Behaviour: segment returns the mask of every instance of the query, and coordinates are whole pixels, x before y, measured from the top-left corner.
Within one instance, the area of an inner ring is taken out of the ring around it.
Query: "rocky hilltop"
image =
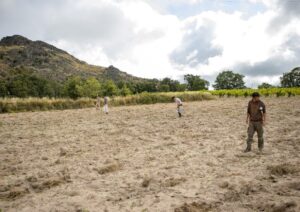
[[[45,42],[41,41],[34,41],[19,35],[15,35],[2,38],[0,42],[0,77],[8,77],[12,71],[19,68],[23,70],[29,70],[42,77],[60,82],[65,80],[71,76],[80,76],[84,78],[93,76],[94,77],[101,81],[109,80],[110,79],[116,82],[119,81],[130,82],[145,81],[145,79],[135,77],[112,66],[105,67],[90,65],[85,62],[78,59],[71,55],[67,52]]]

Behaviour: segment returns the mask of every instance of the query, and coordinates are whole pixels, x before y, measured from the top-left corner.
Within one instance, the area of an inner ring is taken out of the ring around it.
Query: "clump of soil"
[[[292,182],[288,184],[288,187],[292,189],[300,191],[300,182]]]
[[[288,201],[284,202],[276,203],[267,204],[262,208],[259,209],[263,211],[274,212],[283,212],[294,211],[293,208],[295,208],[297,205],[298,204],[294,201]]]
[[[290,174],[294,174],[298,172],[299,172],[299,168],[295,165],[289,164],[284,163],[286,164],[282,164],[269,166],[267,168],[273,176],[274,175],[281,176]]]
[[[241,199],[241,193],[239,191],[233,190],[228,190],[224,195],[224,200],[227,201],[231,202],[238,201]]]
[[[266,191],[266,188],[265,190],[264,186],[251,183],[247,183],[243,185],[238,186],[240,187],[234,186],[229,186],[228,189],[229,189],[224,195],[224,200],[227,201],[231,202],[238,201],[246,196],[254,194],[260,191]]]
[[[216,208],[216,206],[212,204],[204,202],[200,203],[192,202],[194,203],[187,204],[189,203],[185,203],[181,206],[177,208],[175,208],[174,212],[204,212],[211,211]]]
[[[13,187],[6,191],[2,192],[0,192],[0,199],[7,200],[13,200],[21,197],[27,194],[28,192],[29,194],[29,190],[27,188],[23,187]]]
[[[144,188],[148,187],[151,181],[151,179],[150,178],[147,178],[143,179],[143,181],[141,185],[143,186],[141,187],[146,187]]]
[[[113,164],[109,164],[99,168],[95,168],[95,169],[98,173],[102,175],[105,174],[109,173],[114,172],[120,169],[120,164],[118,163],[111,163]]]
[[[65,182],[65,180],[61,178],[57,177],[53,177],[51,178],[46,180],[42,182],[37,182],[31,183],[31,187],[37,192],[41,192],[46,189],[51,189],[49,188],[55,187]]]
[[[223,188],[228,188],[229,184],[227,181],[226,181],[219,183],[219,187],[225,189]]]
[[[64,148],[60,148],[60,156],[65,156],[67,154],[67,150]]]
[[[182,183],[186,181],[186,179],[184,178],[172,178],[174,177],[166,179],[165,183],[164,181],[163,184],[166,188],[167,187],[173,187]]]

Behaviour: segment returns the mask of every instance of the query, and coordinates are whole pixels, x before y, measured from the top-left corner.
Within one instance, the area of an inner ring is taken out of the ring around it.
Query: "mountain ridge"
[[[31,70],[31,71],[39,76],[56,81],[62,82],[72,76],[79,76],[83,78],[94,77],[101,81],[112,80],[116,82],[122,81],[124,82],[128,82],[149,81],[147,79],[136,77],[120,70],[113,66],[106,67],[91,65],[83,61],[78,59],[66,51],[40,40],[34,41],[20,35],[14,35],[12,36],[7,36],[2,38],[0,42],[0,77],[6,77],[10,75],[11,70],[19,68]]]

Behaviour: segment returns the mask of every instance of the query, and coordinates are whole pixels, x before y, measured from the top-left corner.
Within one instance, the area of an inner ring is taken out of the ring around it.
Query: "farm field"
[[[0,210],[5,211],[149,211],[239,211],[300,211],[300,97],[262,97],[267,107],[267,125],[265,129],[265,150],[260,154],[257,150],[257,138],[253,146],[253,153],[243,153],[246,143],[246,109],[249,98],[216,98],[215,100],[184,103],[184,117],[178,119],[174,104],[161,104],[112,107],[109,116],[93,108],[72,110],[0,114]]]

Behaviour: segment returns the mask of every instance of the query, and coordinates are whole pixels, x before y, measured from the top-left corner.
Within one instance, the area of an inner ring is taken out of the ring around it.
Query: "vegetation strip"
[[[2,113],[32,111],[60,110],[67,109],[75,109],[93,107],[95,106],[95,99],[89,98],[80,98],[75,100],[67,98],[65,99],[61,98],[57,99],[43,98],[0,98],[0,113]],[[179,97],[185,101],[195,101],[210,100],[216,98],[208,92],[201,92],[177,92],[155,93],[143,93],[135,95],[127,96],[120,96],[112,97],[109,104],[113,106],[132,105],[149,104],[162,103],[166,103],[171,102],[171,97],[175,95]],[[103,102],[100,103],[103,105]]]
[[[137,105],[144,104],[167,103],[171,102],[171,97],[176,96],[180,98],[185,102],[194,101],[211,100],[215,98],[215,96],[222,97],[246,97],[250,96],[252,92],[257,91],[264,96],[274,96],[278,97],[285,96],[289,97],[296,96],[300,95],[300,88],[271,88],[267,89],[240,89],[224,90],[202,91],[173,92],[151,93],[144,92],[140,94],[125,96],[120,96],[112,97],[110,101],[110,106]],[[77,98],[79,99],[62,98],[0,98],[0,113],[20,112],[29,111],[63,110],[66,109],[75,109],[93,107],[95,106],[95,99],[89,98]],[[100,103],[103,105],[103,102]]]

